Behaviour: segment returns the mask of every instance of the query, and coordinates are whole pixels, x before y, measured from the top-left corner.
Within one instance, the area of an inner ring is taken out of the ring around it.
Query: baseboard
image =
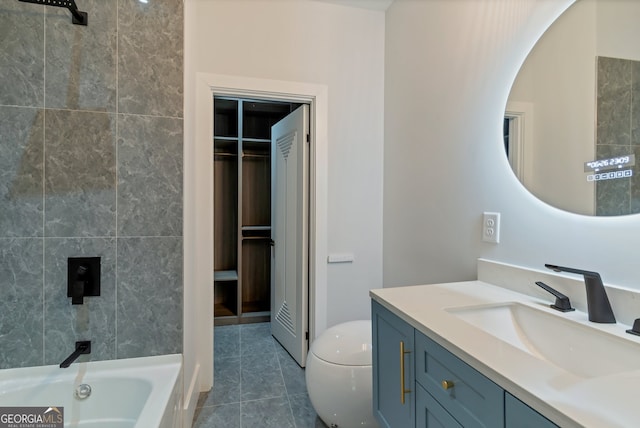
[[[196,364],[187,392],[185,390],[183,412],[183,428],[191,428],[199,397],[200,391],[200,363]]]

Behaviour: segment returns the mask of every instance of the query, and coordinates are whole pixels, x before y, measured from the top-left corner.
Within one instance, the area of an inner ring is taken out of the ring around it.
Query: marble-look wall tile
[[[605,180],[596,182],[596,216],[609,216],[629,214],[630,206],[630,197],[631,183],[628,178]],[[629,146],[617,145],[598,145],[596,148],[596,155],[598,159],[604,159],[617,156],[629,155]]]
[[[156,0],[145,3],[134,0],[118,0],[118,112],[123,113],[142,114],[177,117],[182,117],[183,99],[183,0]]]
[[[56,110],[46,110],[45,130],[45,236],[52,237],[113,236],[115,232],[116,202],[115,131],[115,115],[105,113]]]
[[[632,61],[632,83],[631,128],[631,144],[636,145],[640,145],[640,61]]]
[[[115,359],[115,343],[116,283],[115,279],[116,247],[115,238],[46,238],[45,243],[45,328],[44,332],[45,364],[60,364],[75,348],[75,342],[81,340],[90,340],[92,344],[91,354],[83,357],[81,361]],[[101,257],[101,285],[100,296],[85,297],[82,305],[71,305],[71,298],[67,297],[67,261],[68,257]]]
[[[47,8],[46,17],[46,108],[55,108],[116,112],[116,48],[117,0],[82,0],[81,10],[88,13],[88,26],[73,25],[68,9]]]
[[[597,144],[611,144],[626,145],[630,144],[630,124],[631,80],[631,66],[629,61],[614,58],[598,57],[597,90]]]
[[[635,174],[631,177],[630,206],[630,213],[633,214],[640,213],[640,144],[632,145],[632,153],[635,154],[636,164],[633,168],[633,174]]]
[[[7,105],[43,107],[44,97],[44,6],[22,3],[11,0],[0,0],[0,80],[2,87],[0,91],[0,105]]]
[[[117,247],[118,256],[117,275],[117,358],[125,358],[176,353],[182,352],[183,316],[182,249],[182,238],[165,237],[155,238],[118,238]]]
[[[11,0],[0,0],[0,97],[0,293],[0,368],[56,363],[72,349],[74,340],[86,335],[96,335],[91,360],[181,352],[182,344],[182,218],[183,0],[159,0],[143,4],[136,0],[84,0],[79,9],[89,12],[89,26],[74,26],[67,10]],[[102,253],[109,267],[102,280],[116,284],[115,265],[120,265],[122,299],[116,302],[117,293],[92,299],[83,308],[71,306],[60,287],[66,257],[77,249],[77,253]],[[120,245],[121,255],[115,251],[120,233],[131,236],[165,235],[172,238],[123,240]],[[123,130],[120,142],[122,177],[118,176],[116,129],[121,118]],[[45,279],[47,329],[45,337]],[[117,198],[119,182],[123,193]],[[145,116],[125,117],[127,113]]]
[[[2,238],[0,242],[0,290],[2,298],[0,300],[0,369],[6,368],[35,366],[43,364],[43,271],[42,267],[43,249],[43,238]]]
[[[182,119],[127,115],[118,115],[118,236],[182,236],[183,135]]]
[[[43,212],[43,187],[44,111],[40,109],[20,107],[0,107],[0,202],[0,237],[31,237],[42,236]]]

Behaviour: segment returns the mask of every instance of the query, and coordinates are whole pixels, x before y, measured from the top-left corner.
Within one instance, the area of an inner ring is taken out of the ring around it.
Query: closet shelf
[[[253,225],[255,226],[242,226],[242,230],[245,231],[251,231],[270,230],[271,228],[271,226],[258,225]]]
[[[238,280],[238,274],[236,270],[226,270],[224,271],[215,271],[214,274],[214,280],[217,281],[234,281]]]

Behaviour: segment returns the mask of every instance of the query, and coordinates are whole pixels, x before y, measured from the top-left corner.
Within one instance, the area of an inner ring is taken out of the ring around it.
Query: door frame
[[[213,195],[213,122],[214,114],[213,97],[218,95],[305,103],[310,105],[310,137],[309,158],[310,162],[309,215],[309,337],[314,338],[327,328],[326,310],[327,302],[327,239],[328,135],[328,89],[326,85],[238,76],[232,76],[198,72],[196,76],[196,101],[194,139],[192,150],[194,157],[192,178],[185,187],[185,219],[191,219],[196,233],[185,235],[185,257],[193,258],[193,263],[196,267],[194,272],[189,272],[190,285],[185,282],[185,287],[196,287],[197,304],[195,308],[198,331],[196,358],[199,364],[200,391],[209,390],[213,384]]]
[[[508,102],[505,111],[504,117],[510,119],[509,134],[509,155],[508,159],[514,173],[523,185],[530,183],[532,173],[531,168],[533,132],[533,104],[526,102]]]

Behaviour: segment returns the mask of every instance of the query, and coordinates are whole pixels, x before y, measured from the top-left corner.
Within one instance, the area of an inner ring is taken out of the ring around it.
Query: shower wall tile
[[[43,271],[42,267],[43,249],[43,238],[5,238],[0,240],[0,290],[2,297],[0,301],[0,369],[16,367],[23,367],[43,365]]]
[[[88,359],[106,359],[180,352],[182,348],[182,260],[183,0],[157,0],[144,4],[136,0],[83,0],[79,9],[88,12],[89,26],[73,26],[68,10],[10,0],[0,0],[0,217],[0,368],[57,363],[69,354],[76,339],[92,339],[94,349]],[[72,306],[66,295],[66,258],[71,255],[103,256],[103,296],[87,299],[87,304]],[[116,284],[116,265],[120,275]]]
[[[46,8],[46,108],[60,108],[76,110],[85,110],[115,112],[116,106],[116,84],[117,0],[83,0],[80,9],[88,14],[88,26],[73,25],[68,10],[59,8]]]
[[[636,145],[640,145],[640,61],[632,61],[632,84],[631,117],[631,144]]]
[[[45,129],[45,236],[54,237],[113,236],[115,232],[116,203],[115,130],[115,115],[105,113],[56,110],[47,110]]]
[[[634,171],[630,181],[630,213],[633,214],[640,213],[640,144],[632,146],[631,153],[635,154],[636,164],[633,168]]]
[[[629,61],[614,58],[598,57],[597,88],[597,144],[611,144],[626,145],[630,144],[630,121],[631,85],[631,65]]]
[[[44,7],[39,5],[22,3],[10,0],[0,0],[0,81],[2,85],[0,92],[0,105],[7,105],[43,107],[44,95]]]
[[[0,146],[0,211],[0,237],[33,237],[42,236],[43,212],[43,183],[44,113],[42,109],[19,107],[6,107],[0,106],[0,135],[2,139]]]
[[[118,236],[182,236],[182,214],[183,138],[182,119],[159,117],[124,115],[118,115]]]
[[[86,360],[106,360],[115,358],[115,341],[116,283],[115,279],[116,247],[115,238],[47,238],[44,245],[45,263],[45,328],[44,332],[45,364],[60,364],[75,348],[75,342],[79,340],[90,340],[92,344],[91,355],[82,358]],[[68,257],[101,257],[101,285],[100,296],[85,297],[83,305],[71,305],[71,298],[67,297],[67,261]]]
[[[630,206],[631,184],[628,179],[615,179],[611,180],[596,181],[596,216],[609,216],[629,214]],[[629,146],[617,145],[598,145],[596,148],[596,155],[598,159],[604,159],[619,156],[629,155]]]
[[[161,116],[182,117],[183,99],[183,0],[156,0],[146,3],[133,0],[118,0],[118,113],[144,114]]]
[[[118,256],[117,273],[117,358],[123,358],[176,353],[182,352],[183,317],[182,280],[182,238],[165,237],[153,238],[118,238],[117,247]]]

